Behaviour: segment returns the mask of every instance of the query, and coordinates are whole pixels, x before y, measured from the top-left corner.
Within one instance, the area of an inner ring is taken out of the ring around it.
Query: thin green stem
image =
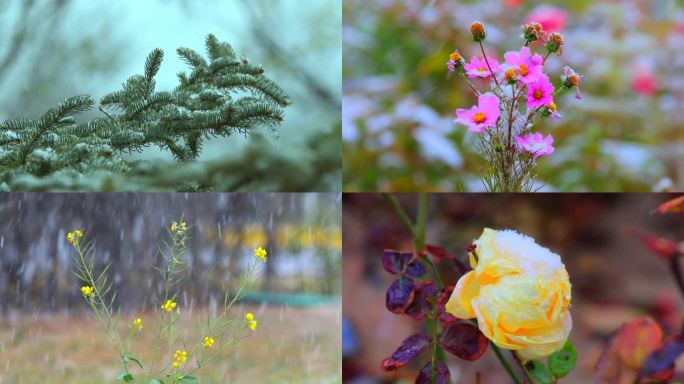
[[[425,248],[426,231],[427,219],[429,204],[429,197],[426,193],[422,192],[419,195],[419,204],[415,228],[415,232],[414,241],[417,252],[423,251]]]
[[[436,370],[437,351],[438,347],[437,342],[437,321],[436,304],[433,307],[433,318],[432,341],[433,345],[431,357],[431,382],[434,383],[436,382],[437,371]]]
[[[510,351],[514,359],[524,374],[526,378],[530,383],[534,383],[534,382],[528,369],[527,369],[522,361],[515,351],[510,350],[512,351]]]
[[[406,213],[398,202],[395,196],[388,193],[382,193],[383,197],[391,204],[401,220],[403,224],[412,236],[415,236],[415,230],[411,221]]]
[[[492,70],[485,52],[481,41],[478,41],[479,44],[485,61],[490,72],[496,84],[497,88],[501,89],[501,88],[496,77],[496,76]]]
[[[440,289],[444,288],[444,284],[440,274],[436,266],[432,261],[427,258],[423,259],[427,262],[431,269]]]
[[[512,367],[508,361],[506,360],[501,351],[494,343],[490,343],[490,344],[496,355],[499,360],[515,384],[522,384],[522,383],[517,377]]]
[[[79,260],[86,278],[86,283],[90,285],[94,291],[94,298],[89,300],[89,303],[104,331],[110,341],[119,354],[126,373],[129,373],[127,361],[125,354],[125,349],[121,341],[117,330],[112,328],[112,314],[111,310],[107,305],[102,296],[102,293],[99,287],[91,269],[85,259],[86,256],[78,243],[74,245],[79,256]],[[100,312],[100,308],[104,311],[104,317]],[[96,299],[97,303],[93,300]]]

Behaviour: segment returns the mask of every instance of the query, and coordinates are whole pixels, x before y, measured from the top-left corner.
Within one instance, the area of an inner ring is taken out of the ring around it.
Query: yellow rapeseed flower
[[[214,338],[209,336],[205,336],[203,345],[205,348],[209,348],[213,346],[215,342]]]
[[[74,246],[77,246],[79,242],[79,239],[83,237],[85,233],[81,230],[75,230],[68,233],[67,233],[66,237],[69,243],[70,243]]]
[[[176,232],[180,234],[182,234],[187,230],[187,226],[185,222],[182,220],[179,222],[173,221],[171,226],[170,229],[172,232]]]
[[[257,329],[258,321],[254,319],[254,315],[250,312],[247,312],[245,316],[245,320],[246,320],[251,331],[255,331],[256,327]]]
[[[183,350],[176,350],[176,352],[174,354],[174,359],[178,362],[185,362],[187,359],[187,351]]]
[[[267,262],[268,258],[267,257],[267,251],[260,246],[254,249],[254,256],[263,261],[263,262]]]
[[[177,304],[177,303],[171,300],[167,300],[160,308],[170,313],[176,308]]]
[[[174,368],[179,368],[180,364],[178,361],[174,361],[172,365],[173,365]]]
[[[470,255],[470,262],[473,269],[459,279],[446,306],[446,311],[461,319],[477,318],[478,325],[483,334],[499,347],[515,351],[524,359],[537,359],[547,356],[563,347],[572,328],[572,321],[570,313],[571,287],[568,274],[559,256],[548,249],[540,246],[533,239],[510,230],[499,231],[486,228],[480,237],[474,243],[476,248]]]
[[[133,322],[133,326],[139,330],[142,330],[143,326],[142,325],[142,319],[138,317],[139,318],[135,318],[135,320]]]
[[[84,297],[86,298],[90,298],[94,297],[94,288],[90,286],[82,286],[81,289],[81,291]]]

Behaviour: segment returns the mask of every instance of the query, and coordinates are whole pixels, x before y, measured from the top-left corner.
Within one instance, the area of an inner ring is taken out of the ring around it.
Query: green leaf
[[[561,378],[565,376],[575,368],[577,356],[575,347],[569,339],[562,349],[552,354],[548,358],[548,363],[550,371],[557,378]]]
[[[198,379],[193,376],[183,376],[180,381],[183,382],[194,383],[198,383]]]
[[[122,372],[118,374],[117,379],[118,380],[122,380],[125,382],[133,382],[134,380],[134,378],[130,373]]]
[[[141,369],[144,369],[143,365],[137,358],[133,357],[129,357],[128,359],[137,363]]]
[[[541,384],[553,384],[553,378],[550,372],[544,363],[537,360],[532,360],[525,363],[525,366],[528,370],[532,376],[536,380]]]

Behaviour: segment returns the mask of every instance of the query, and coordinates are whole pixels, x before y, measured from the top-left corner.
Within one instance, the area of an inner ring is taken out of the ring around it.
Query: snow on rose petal
[[[563,347],[572,327],[572,319],[568,310],[571,297],[571,287],[568,274],[559,256],[548,249],[539,245],[531,238],[511,230],[494,230],[487,228],[475,242],[478,258],[475,269],[460,278],[445,308],[450,313],[462,319],[476,318],[479,329],[488,339],[501,348],[515,350],[523,359],[536,359],[547,356]]]

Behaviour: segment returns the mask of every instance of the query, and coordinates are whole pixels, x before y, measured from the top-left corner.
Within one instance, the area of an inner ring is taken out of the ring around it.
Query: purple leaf
[[[659,377],[664,374],[667,375],[671,373],[670,371],[674,368],[675,362],[684,352],[684,339],[679,335],[668,341],[660,348],[651,353],[646,359],[643,365],[640,373],[640,377],[647,378]]]
[[[401,252],[393,250],[384,250],[382,258],[383,267],[390,273],[395,275],[403,272],[406,265],[413,256],[412,252]]]
[[[415,381],[416,384],[448,384],[450,380],[450,373],[447,366],[442,362],[437,360],[435,366],[436,373],[436,377],[434,383],[432,380],[432,362],[428,362],[421,370]]]
[[[439,345],[444,349],[454,355],[466,360],[473,361],[478,359],[483,355],[487,348],[488,344],[488,340],[474,324],[468,322],[460,321],[453,324],[449,325],[447,329],[443,332],[439,339]]]
[[[382,361],[381,366],[381,370],[384,372],[388,372],[396,370],[404,366],[405,365],[417,356],[430,344],[430,340],[426,334],[415,334],[405,339],[393,354]]]
[[[430,301],[434,302],[438,291],[436,286],[432,281],[428,281],[421,283],[419,283],[415,290],[415,294],[412,302],[406,310],[405,313],[416,320],[423,320],[428,313],[432,310]]]
[[[403,314],[412,302],[415,295],[415,285],[412,279],[407,277],[401,277],[393,282],[386,292],[386,305],[387,309],[396,314]]]
[[[425,272],[425,268],[421,262],[419,261],[410,262],[406,270],[406,274],[411,277],[416,278],[418,278],[422,276]]]

